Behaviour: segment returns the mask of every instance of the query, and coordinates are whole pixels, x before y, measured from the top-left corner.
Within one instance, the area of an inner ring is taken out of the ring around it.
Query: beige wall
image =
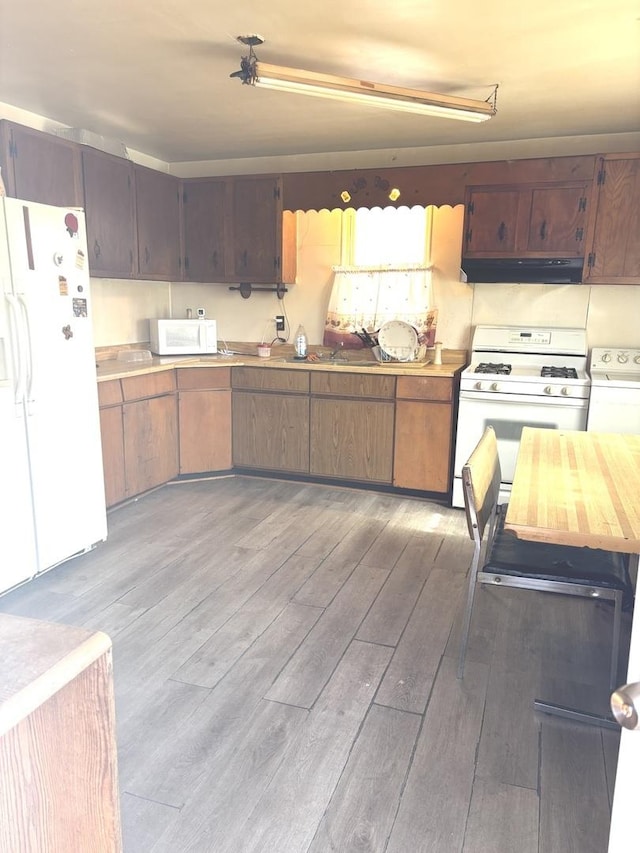
[[[184,317],[188,309],[205,308],[207,316],[217,320],[219,340],[254,342],[275,338],[274,315],[283,313],[288,318],[291,340],[299,322],[305,326],[311,346],[321,343],[332,278],[331,267],[341,261],[341,211],[298,213],[298,282],[290,286],[282,302],[275,293],[254,292],[249,299],[243,299],[238,291],[229,291],[229,285],[123,281],[106,279],[92,279],[95,342],[97,347],[148,342],[148,317]],[[439,312],[437,337],[449,348],[470,348],[472,327],[481,323],[587,327],[589,346],[615,345],[640,348],[640,286],[534,285],[469,285],[459,281],[462,234],[463,206],[434,208],[432,252],[434,299]]]

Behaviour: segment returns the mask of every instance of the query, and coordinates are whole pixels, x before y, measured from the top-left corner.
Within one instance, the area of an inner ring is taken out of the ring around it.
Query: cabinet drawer
[[[116,406],[122,402],[122,389],[119,379],[110,379],[105,382],[98,382],[98,401],[101,406]]]
[[[122,390],[120,380],[116,379],[98,383],[98,394],[99,404],[101,407],[113,405],[116,405],[123,402]]]
[[[309,372],[301,370],[273,369],[258,367],[243,367],[232,368],[232,388],[271,391],[287,391],[301,393],[309,393]]]
[[[121,381],[124,400],[127,401],[157,396],[175,391],[176,387],[175,370],[171,369],[166,371],[123,378]]]
[[[397,379],[397,386],[396,397],[400,399],[432,400],[437,401],[451,401],[453,394],[453,380],[450,378],[426,376],[424,377],[415,377],[399,376]]]
[[[211,367],[213,368],[179,368],[177,371],[177,386],[179,390],[205,390],[228,389],[231,385],[231,368],[227,367],[219,368]]]
[[[311,393],[320,396],[357,397],[392,400],[395,392],[395,377],[355,373],[314,372],[311,376]]]

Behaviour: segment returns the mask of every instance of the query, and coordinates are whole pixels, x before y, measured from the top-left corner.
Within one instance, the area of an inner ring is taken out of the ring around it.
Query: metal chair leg
[[[617,673],[618,667],[619,651],[621,632],[621,617],[623,593],[619,590],[615,592],[614,603],[613,638],[611,657],[610,680],[610,687],[613,691],[618,685],[618,677]]]
[[[476,540],[473,558],[469,574],[469,585],[463,627],[457,674],[458,680],[463,678],[466,653],[473,605],[477,580],[477,576],[481,547],[481,542]]]

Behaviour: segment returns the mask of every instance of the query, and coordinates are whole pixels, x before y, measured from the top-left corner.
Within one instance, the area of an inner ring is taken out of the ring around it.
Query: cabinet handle
[[[145,258],[145,263],[148,264],[150,260],[150,253],[147,246],[146,248],[145,246],[145,254],[144,252]]]
[[[468,244],[471,242],[472,238],[472,229],[468,229],[466,232],[465,237],[466,243]]]
[[[546,220],[543,220],[543,221],[540,227],[540,238],[541,240],[545,240],[547,235],[547,231]]]
[[[246,269],[248,262],[248,254],[247,250],[244,250],[242,254],[242,264]]]
[[[96,238],[94,242],[94,255],[97,260],[100,257],[101,253],[101,248],[99,243]]]
[[[506,226],[504,222],[501,222],[497,232],[497,235],[500,242],[501,242],[505,239],[507,230]]]
[[[279,271],[280,267],[280,257],[278,256],[274,256],[274,270]]]
[[[217,269],[218,263],[218,255],[217,250],[214,250],[211,256],[211,262],[210,260],[211,266],[215,269]]]
[[[576,229],[576,241],[578,242],[582,242],[583,238],[584,229],[581,227]]]

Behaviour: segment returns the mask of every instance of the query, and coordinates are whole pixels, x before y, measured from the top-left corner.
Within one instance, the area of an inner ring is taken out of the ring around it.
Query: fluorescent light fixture
[[[239,36],[238,40],[250,46],[250,55],[242,58],[240,71],[233,72],[230,76],[241,78],[243,83],[274,90],[311,96],[405,112],[476,122],[486,121],[496,114],[497,84],[488,100],[484,101],[433,93],[420,90],[313,72],[265,63],[258,60],[253,50],[254,45],[263,43],[261,36]]]

